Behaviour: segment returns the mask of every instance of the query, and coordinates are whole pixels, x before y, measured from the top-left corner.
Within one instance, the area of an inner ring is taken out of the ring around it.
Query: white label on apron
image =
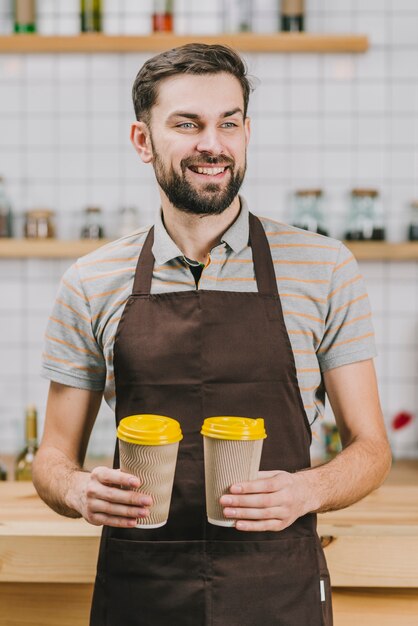
[[[325,587],[324,580],[322,579],[320,579],[320,591],[321,601],[324,602],[325,602]]]

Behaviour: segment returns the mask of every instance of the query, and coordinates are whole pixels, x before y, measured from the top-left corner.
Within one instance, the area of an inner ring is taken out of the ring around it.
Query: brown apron
[[[281,532],[246,532],[207,524],[205,508],[203,446],[200,431],[204,418],[219,415],[232,415],[264,418],[268,437],[264,441],[261,470],[279,469],[293,472],[310,466],[310,429],[299,390],[293,354],[284,322],[270,250],[261,222],[250,213],[250,236],[258,293],[198,290],[150,295],[154,259],[152,253],[153,227],[149,232],[138,261],[133,290],[118,326],[114,349],[114,363],[116,390],[116,421],[134,413],[153,413],[171,416],[180,422],[184,437],[180,444],[169,518],[166,525],[155,530],[103,528],[90,626],[303,626],[332,626],[332,614],[329,575],[316,530],[316,515],[305,515]],[[114,467],[120,467],[116,450]]]

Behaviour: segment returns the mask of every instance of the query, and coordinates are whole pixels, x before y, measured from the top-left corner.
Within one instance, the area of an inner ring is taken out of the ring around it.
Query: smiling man
[[[382,419],[372,358],[375,354],[367,295],[354,258],[340,242],[253,215],[238,192],[244,179],[250,123],[247,113],[250,85],[242,59],[232,49],[217,45],[190,44],[153,57],[140,69],[132,90],[136,117],[130,139],[143,162],[153,166],[162,204],[156,222],[77,261],[65,274],[47,332],[42,372],[51,380],[44,435],[34,466],[34,481],[40,495],[58,513],[104,526],[91,617],[91,626],[275,626],[328,626],[332,625],[331,588],[324,556],[316,531],[316,512],[346,507],[380,485],[390,466],[390,454]],[[103,396],[115,411],[116,423],[131,414],[150,413],[173,416],[180,422],[184,437],[180,446],[169,517],[166,526],[151,530],[136,528],[138,518],[148,516],[153,503],[134,476],[120,472],[117,452],[113,469],[97,466],[91,473],[82,469],[88,441]],[[235,520],[234,528],[208,525],[205,508],[203,449],[200,429],[204,419],[218,414],[265,418],[266,434],[258,479],[233,486],[221,499],[225,517]],[[311,425],[323,413],[326,391],[334,410],[344,449],[335,459],[319,467],[310,468]]]

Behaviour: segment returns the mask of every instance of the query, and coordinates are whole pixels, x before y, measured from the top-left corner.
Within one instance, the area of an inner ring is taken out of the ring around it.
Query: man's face
[[[151,112],[150,135],[152,150],[152,160],[157,180],[162,190],[172,204],[184,212],[202,215],[220,214],[231,205],[242,184],[246,168],[246,149],[249,137],[249,119],[243,120],[243,95],[239,80],[226,73],[205,75],[182,75],[163,80],[159,86],[158,99]]]

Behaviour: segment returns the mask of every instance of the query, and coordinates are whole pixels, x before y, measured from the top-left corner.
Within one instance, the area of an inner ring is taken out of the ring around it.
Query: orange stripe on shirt
[[[71,285],[64,279],[62,279],[63,284],[71,291],[81,298],[87,303],[88,303],[88,300],[83,293],[75,288]]]
[[[102,368],[91,368],[79,365],[79,364],[73,362],[66,359],[61,359],[53,356],[46,353],[43,353],[43,358],[46,359],[61,363],[67,364],[74,368],[89,372],[96,373],[101,373],[105,370]]]
[[[56,302],[60,304],[62,306],[68,309],[82,319],[90,323],[90,318],[81,314],[81,313],[66,303],[62,300],[58,298],[57,298]]]
[[[318,343],[320,341],[318,336],[311,330],[287,330],[288,334],[292,334],[297,335],[301,334],[302,335],[308,335],[312,336],[315,342]]]
[[[138,255],[133,257],[122,257],[118,258],[116,257],[108,259],[107,258],[103,259],[99,259],[92,261],[87,261],[83,262],[77,261],[76,266],[79,267],[87,267],[92,265],[96,265],[104,263],[113,263],[124,262],[122,263],[130,262],[134,262],[138,260]]]
[[[341,324],[338,326],[332,328],[333,332],[339,330],[344,327],[352,324],[359,321],[370,318],[371,316],[371,312],[368,313],[361,316],[359,316]]]
[[[52,321],[69,329],[75,331],[80,335],[85,337],[94,342],[94,339],[89,335],[83,331],[72,325],[70,325],[58,319],[51,316],[49,319]]]
[[[99,274],[81,280],[82,283],[85,283],[97,280],[99,280],[106,277],[118,275],[126,273],[132,273],[136,270],[134,265],[133,267],[123,268],[109,272]]]
[[[295,298],[302,299],[315,302],[326,304],[327,300],[328,299],[322,298],[316,298],[299,294],[285,293],[280,293],[280,298],[285,297]]]
[[[363,335],[338,342],[334,343],[332,343],[331,348],[332,349],[335,347],[362,340],[369,337],[374,336],[374,332],[370,332]],[[322,348],[318,350],[318,353],[325,352],[330,349],[328,348]]]
[[[317,279],[303,279],[285,276],[280,276],[275,278],[277,279],[275,280],[280,281],[299,282],[313,284],[329,284],[329,280]]]
[[[334,272],[340,269],[350,263],[356,260],[355,259],[352,255],[351,257],[347,259],[341,263],[337,265],[335,265],[333,272],[334,270]]]
[[[284,316],[285,315],[294,315],[300,317],[304,317],[320,323],[323,324],[324,320],[308,314],[302,313],[295,311],[283,311]]]
[[[303,236],[314,237],[318,237],[318,234],[310,231],[306,231],[302,229],[300,229],[300,231],[289,230],[277,231],[266,231],[266,235],[269,236],[291,235],[293,235],[297,236],[298,235]],[[276,223],[280,225],[281,223],[277,222]]]
[[[85,348],[82,348],[68,342],[61,339],[55,338],[46,334],[45,337],[49,340],[66,346],[83,353],[92,355],[93,356],[97,358],[97,352],[94,352]]]
[[[346,308],[352,304],[353,304],[363,299],[367,298],[367,294],[362,294],[364,295],[358,296],[359,297],[353,299],[337,308],[334,312],[334,315],[345,308]]]
[[[362,277],[359,273],[358,275],[351,279],[343,283],[337,288],[328,295],[328,299],[330,299],[337,293],[348,286],[352,284],[361,280]]]
[[[232,277],[228,278],[228,277],[221,278],[219,277],[201,275],[206,280],[218,282],[255,282],[255,278],[249,277]]]
[[[122,286],[122,287],[116,289],[101,293],[92,295],[90,297],[91,300],[106,296],[111,295],[115,293],[118,293],[126,289],[126,286]]]
[[[324,261],[302,260],[273,260],[274,265],[275,264],[279,264],[300,265],[334,265],[334,263],[330,261]]]
[[[316,248],[332,250],[338,250],[339,248],[334,246],[330,246],[318,244],[306,244],[292,243],[290,244],[270,244],[271,249],[272,248],[301,248],[299,247],[306,248]]]
[[[310,373],[310,372],[314,373],[318,373],[319,372],[319,368],[297,368],[296,371],[298,373]]]
[[[311,355],[315,354],[315,351],[313,350],[307,349],[309,350],[294,349],[293,352],[295,354],[307,354]]]

